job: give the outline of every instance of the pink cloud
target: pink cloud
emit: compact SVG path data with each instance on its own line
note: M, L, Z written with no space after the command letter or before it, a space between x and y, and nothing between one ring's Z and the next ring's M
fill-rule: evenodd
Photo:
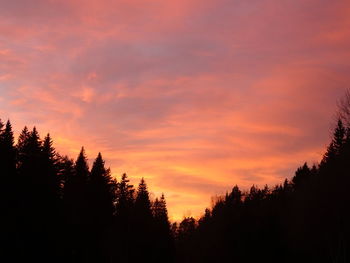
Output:
M281 182L284 177L291 177L294 169L305 161L314 162L319 160L327 143L336 100L349 85L350 6L348 1L315 1L276 0L254 1L227 0L213 1L184 0L178 1L143 0L131 1L12 1L2 2L0 33L0 118L12 118L17 134L24 125L37 126L42 133L50 132L56 140L56 148L75 157L82 144L86 147L90 158L94 158L98 151L102 151L115 176L127 171L135 184L144 175L155 195L166 192L170 213L174 219L179 219L185 214L199 215L210 202L210 196L223 193L237 183L246 189L253 183L261 185Z

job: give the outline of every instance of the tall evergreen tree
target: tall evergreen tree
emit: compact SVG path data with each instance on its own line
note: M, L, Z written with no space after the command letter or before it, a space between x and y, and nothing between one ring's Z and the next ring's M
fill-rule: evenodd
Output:
M149 219L150 220L152 218L151 203L149 196L149 194L145 180L142 178L140 182L138 187L137 192L135 203L135 213L145 219Z
M17 147L19 154L22 154L24 151L24 147L25 149L27 142L28 144L28 139L30 134L28 129L26 125L22 130L18 138ZM19 159L21 159L20 157Z
M134 223L133 216L135 197L134 198L135 191L134 187L130 182L130 181L125 173L121 176L121 180L117 184L116 192L115 213L114 232L118 234L118 238L114 239L113 243L114 245L114 250L113 257L114 261L130 262L133 254L134 244L133 245L134 237Z
M0 247L2 252L0 252L0 261L5 262L11 257L11 254L15 253L14 248L16 241L17 225L19 217L18 208L19 196L20 192L18 179L16 173L16 150L14 146L14 138L12 128L10 121L6 122L5 129L3 124L0 119L0 215Z
M12 128L10 121L7 121L5 129L0 119L0 176L0 199L4 201L3 205L6 205L9 209L11 205L8 198L12 199L16 196L9 197L12 195L18 194L19 193L15 190L19 187L15 181L16 179L16 150L14 144L14 138Z
M90 250L90 261L93 262L99 261L100 262L107 262L107 256L109 253L109 249L108 249L111 239L110 233L112 225L112 221L114 209L115 195L115 188L116 182L112 178L110 174L110 169L105 169L105 163L102 157L101 153L99 153L93 164L89 180L89 213L88 218L89 222L90 242L91 249Z
M117 217L121 217L121 218L125 217L129 218L132 209L134 204L134 193L135 191L133 186L129 183L130 181L127 176L128 175L124 173L121 178L120 182L117 184L116 195L117 200L116 201L116 213Z
M1 127L3 125L0 120L0 162L1 172L2 174L7 176L14 177L16 172L16 150L14 146L14 134L13 136L12 126L9 120L8 120L6 124L5 129L2 130Z
M153 262L173 262L174 258L174 237L173 237L167 211L166 201L163 193L160 199L156 198L153 204L154 229L154 240L155 240L153 248L155 250L154 253Z
M30 133L26 127L25 127L19 137L17 146L18 150L18 170L21 181L23 188L22 190L24 195L23 197L25 202L24 206L28 208L32 205L40 212L40 206L43 200L43 192L46 191L46 183L45 172L42 166L42 158L41 149L42 143L40 139L39 135L35 127L33 129Z
M35 126L31 132L25 127L20 134L17 147L18 151L18 172L21 186L20 205L20 210L24 219L21 227L23 234L22 241L25 245L25 252L27 258L36 258L40 261L59 252L58 248L51 244L55 243L58 244L56 233L58 233L59 197L55 188L52 183L56 177L56 171L50 168L50 157L45 155L44 145L40 138L38 131Z
M69 233L69 239L65 242L69 243L72 260L79 262L86 262L88 259L88 234L86 230L88 229L89 215L88 183L89 177L89 170L84 148L82 147L74 166L74 172L66 180L64 188L64 200L65 214L67 225L67 233Z
M61 179L58 174L59 167L58 166L58 157L56 153L55 149L53 146L53 142L50 136L50 134L47 134L43 141L42 148L43 168L45 175L47 181L48 195L52 200L54 202L58 202L59 196L60 198L61 186Z
M154 259L154 251L152 245L154 236L152 236L153 228L153 220L151 206L151 202L149 196L149 194L145 180L142 178L139 184L136 197L134 209L134 227L135 233L134 248L138 253L133 254L132 262L138 262L142 260L150 261Z
M328 147L326 152L321 162L321 166L324 166L328 164L332 164L334 160L336 160L343 148L343 146L346 140L346 132L347 134L346 128L345 128L341 119L338 119L337 125L335 129L334 128L333 136L332 140Z
M99 225L108 224L111 222L114 210L115 195L116 185L116 181L111 178L110 169L105 169L105 163L100 152L93 164L90 177L89 183L90 205L89 204L91 217L95 223Z

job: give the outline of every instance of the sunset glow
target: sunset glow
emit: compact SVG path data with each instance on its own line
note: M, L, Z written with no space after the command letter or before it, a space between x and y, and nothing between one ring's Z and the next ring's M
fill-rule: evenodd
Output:
M328 131L333 123L337 99L350 85L350 1L287 0L283 1L261 0L244 1L240 0L184 0L170 1L152 0L116 1L104 0L46 1L6 1L0 0L0 118L12 120L16 136L24 126L36 126L43 137L49 131L57 150L75 159L83 145L91 162L100 151L118 180L123 172L127 173L135 185L144 177L153 197L165 194L171 220L180 220L184 216L200 216L209 205L213 196L223 194L237 184L243 189L247 189L253 184L260 186L273 185L293 176L295 169L306 161L311 164L319 161L329 140Z

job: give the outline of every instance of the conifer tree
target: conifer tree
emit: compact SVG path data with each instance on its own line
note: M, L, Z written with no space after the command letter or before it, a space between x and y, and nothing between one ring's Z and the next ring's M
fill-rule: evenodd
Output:
M64 190L64 196L67 212L68 220L72 225L80 224L87 220L88 201L87 199L88 195L87 190L88 185L87 185L89 174L89 170L86 157L84 148L82 148L74 165L74 172L66 180Z
M22 130L18 138L17 147L19 154L23 153L25 147L28 142L29 134L30 136L27 126L25 126Z
M16 173L16 150L14 144L14 138L12 128L10 121L7 122L4 130L3 128L4 126L0 119L0 182L0 197L1 207L5 208L6 206L6 211L14 205L14 201L18 193L18 185Z
M18 178L16 174L16 150L14 146L14 138L12 128L10 121L7 121L5 128L0 119L0 215L0 244L2 253L0 255L0 261L6 262L8 257L9 259L14 252L14 247L16 243L16 237L18 226L17 222L20 215L19 212L19 197L20 191Z
M43 200L43 193L46 189L45 171L43 170L42 163L41 147L42 145L39 135L35 127L33 129L30 133L26 127L25 127L19 137L18 144L18 170L20 178L22 183L24 196L26 196L26 202L35 206L39 210ZM26 207L30 207L27 204Z
M334 128L333 136L332 140L328 147L326 152L321 162L322 167L333 162L341 152L343 148L343 146L346 140L346 128L345 128L341 119L338 119L337 125L335 129Z
M149 196L149 194L145 180L142 178L140 182L138 187L137 192L135 203L135 208L136 214L149 221L152 217L151 204Z
M118 234L118 238L114 239L114 249L113 258L122 262L131 262L134 246L135 224L133 217L135 199L134 194L135 191L133 186L125 173L121 176L121 180L117 184L116 192L115 213L114 232Z
M168 215L164 194L162 194L160 199L156 198L153 204L154 229L154 239L155 241L153 249L155 250L153 260L153 262L172 262L174 257L174 236L173 238L169 220Z
M344 143L346 134L346 128L345 128L341 119L339 119L337 123L337 126L334 132L333 142L335 149L336 149L338 154L339 154Z
M142 178L139 184L136 197L134 209L134 220L135 240L134 242L135 250L140 252L133 255L132 262L137 262L141 260L145 260L148 261L153 260L154 252L152 245L154 236L152 236L153 230L153 220L151 206L151 200L150 202L149 194L145 180Z
M1 170L3 175L11 177L14 177L16 172L16 150L14 146L14 137L12 129L12 126L9 120L8 120L5 126L5 129L2 130L1 126L3 126L3 125L0 120L0 164Z
M117 184L116 195L116 215L119 217L129 217L131 209L133 208L134 202L134 193L135 191L133 185L129 184L130 180L128 179L127 174L124 173L121 178L121 181Z
M42 149L43 167L45 175L47 182L48 194L53 200L53 202L58 202L59 196L60 198L61 186L61 179L59 178L58 171L59 167L58 166L58 157L56 153L55 149L53 146L53 142L50 136L50 134L47 134L43 142Z
M90 204L89 203L90 214L94 222L99 225L108 224L110 223L113 215L114 210L115 194L116 182L112 178L110 173L110 169L105 169L105 163L100 152L93 164L92 168L89 182L89 186Z
M107 257L112 236L110 233L114 209L115 193L115 180L113 180L110 174L110 169L105 169L105 163L102 157L101 153L99 153L93 164L88 182L88 190L89 212L87 220L88 220L89 224L87 231L89 232L89 240L88 244L89 248L89 257L91 262L107 262Z
M74 169L73 174L66 178L64 189L64 200L65 216L67 224L67 228L66 232L69 233L69 237L66 241L70 247L71 255L73 261L83 262L88 260L88 238L89 234L87 231L89 223L89 209L88 188L89 170L84 148L82 148L74 165Z

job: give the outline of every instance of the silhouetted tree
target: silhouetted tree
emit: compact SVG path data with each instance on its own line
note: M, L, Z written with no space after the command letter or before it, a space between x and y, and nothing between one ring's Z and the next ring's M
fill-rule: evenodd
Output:
M168 213L166 205L166 201L163 193L160 199L156 198L155 202L154 200L152 211L153 209L154 225L154 239L155 241L153 249L155 249L153 262L174 262L174 239L171 230L170 223L168 217Z
M113 242L114 246L113 261L130 262L133 252L134 229L133 224L133 212L135 199L134 196L135 189L131 184L126 174L124 173L121 178L121 180L117 183L116 194L115 209L115 213L114 232L118 234L118 238L115 238Z
M140 182L136 193L125 173L117 184L99 152L90 172L83 147L75 162L66 156L60 156L55 150L49 134L42 141L35 127L30 132L26 126L20 133L16 147L10 121L5 124L0 122L0 262L7 262L123 262L177 262L181 263L242 262L318 262L348 262L350 247L350 197L348 193L350 182L350 125L348 117L348 97L340 110L340 116L333 133L331 141L320 163L310 167L306 163L297 169L293 177L271 188L266 185L261 189L255 184L247 191L241 191L237 185L224 195L216 198L211 208L207 208L202 216L197 220L192 217L186 217L179 223L170 224L164 194L152 202L144 178Z
M70 244L70 252L74 262L86 262L88 259L88 235L87 228L88 230L89 211L88 188L89 170L84 148L82 148L76 161L74 167L74 172L66 180L64 188L64 196L65 216L68 228L67 233L70 233L66 242Z
M15 247L17 238L16 233L19 215L18 206L18 195L20 194L17 175L16 172L16 150L14 146L14 138L11 124L8 120L5 126L0 119L0 211L1 215L0 220L0 244L1 250L0 257L0 261L6 262L16 250Z
M140 182L137 190L134 208L133 220L134 224L133 226L134 230L134 236L133 249L139 253L133 253L132 262L138 262L142 260L149 261L154 260L154 252L153 247L154 236L152 235L153 231L153 220L151 206L151 202L149 196L149 194L145 180L142 178Z
M111 178L110 169L105 169L105 163L102 157L101 153L99 153L92 167L90 177L88 182L89 186L89 214L87 218L90 225L88 230L90 233L90 240L89 244L90 248L89 253L90 254L89 259L90 262L108 262L109 246L111 239L110 233L112 225L114 209L116 181Z

